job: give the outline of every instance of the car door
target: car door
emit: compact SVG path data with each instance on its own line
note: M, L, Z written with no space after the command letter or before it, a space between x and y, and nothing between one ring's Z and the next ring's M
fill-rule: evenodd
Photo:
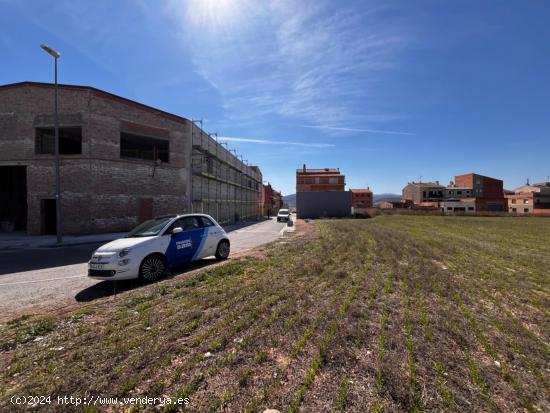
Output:
M200 216L199 219L204 229L203 238L203 244L196 254L195 259L198 259L214 255L216 251L217 246L220 236L219 237L220 232L219 227L209 218L204 216Z
M196 216L189 216L178 219L168 230L169 232L174 228L179 227L183 228L181 233L170 235L171 239L166 254L170 267L176 267L190 262L193 260L196 253L200 248L201 243L203 239L202 235L204 230Z

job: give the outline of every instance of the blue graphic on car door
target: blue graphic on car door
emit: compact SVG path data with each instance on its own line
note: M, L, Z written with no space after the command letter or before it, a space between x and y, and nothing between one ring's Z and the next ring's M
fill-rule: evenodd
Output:
M174 267L185 264L192 261L200 249L204 239L203 235L205 231L198 223L194 217L190 217L179 220L176 226L181 226L183 231L177 234L169 235L171 238L166 254L170 267Z

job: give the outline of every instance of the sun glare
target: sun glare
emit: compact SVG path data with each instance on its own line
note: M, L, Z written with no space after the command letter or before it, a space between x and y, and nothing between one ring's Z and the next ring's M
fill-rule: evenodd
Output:
M240 0L194 0L189 3L186 14L189 22L198 25L212 25L216 27L221 26L225 26L235 22L238 17L239 12Z

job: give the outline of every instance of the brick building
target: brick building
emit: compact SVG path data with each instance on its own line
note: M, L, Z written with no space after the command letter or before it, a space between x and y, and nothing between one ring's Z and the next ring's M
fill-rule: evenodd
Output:
M349 189L352 194L352 208L373 208L373 195L371 190L369 188L365 189Z
M313 169L307 169L305 163L302 168L296 170L296 192L314 192L337 191L345 191L345 176L340 173L339 169L335 168Z
M351 213L351 203L352 195L350 191L345 191L345 176L341 174L338 168L307 169L305 163L302 168L296 170L296 198L297 218L339 217L349 216Z
M266 184L268 185L263 185L262 206L262 216L274 216L283 205L282 196L280 192L273 189L270 183Z
M528 181L525 185L514 190L512 194L506 194L508 212L515 214L550 215L550 182L539 183L530 185Z
M202 209L222 221L249 217L258 216L259 207L261 175L233 156L225 156L225 165L232 174L224 175L216 169L208 170L213 161L203 161L217 150L215 141L186 119L91 87L67 85L59 85L60 163L63 233L74 234L124 231L153 216ZM0 216L3 228L26 231L30 234L55 233L54 138L53 100L54 89L52 84L28 82L0 86L0 189ZM216 182L208 192L195 193L192 187L192 177L204 173L209 177L203 182ZM191 165L191 152L196 149L201 153L201 162ZM195 144L192 134L203 136L202 142ZM219 205L230 200L231 207L224 210Z
M467 188L471 188L471 198L475 198L475 206L476 212L497 212L506 211L506 200L504 197L503 181L498 179L488 177L471 173L469 174L455 176L455 185L458 187Z
M402 190L402 200L409 201L414 204L418 204L428 202L437 202L442 201L445 197L445 186L440 185L438 181L434 182L413 182L408 183Z

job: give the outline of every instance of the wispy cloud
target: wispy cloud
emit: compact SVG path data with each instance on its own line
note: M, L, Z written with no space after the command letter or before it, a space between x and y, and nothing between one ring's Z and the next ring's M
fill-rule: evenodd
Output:
M335 146L334 144L316 143L297 142L289 141L272 140L251 138L238 137L234 137L220 136L218 139L223 142L241 142L261 144L274 145L295 146L315 148L330 148Z
M164 12L178 22L186 48L190 53L197 72L219 91L226 115L233 120L246 120L274 115L320 125L336 125L354 120L356 124L367 117L381 112L377 92L382 74L394 66L397 52L408 40L401 27L390 19L382 7L358 9L334 4L323 0L304 0L297 2L290 0L267 1L245 0L218 1L215 6L211 0L191 0L187 2L172 2Z
M399 135L413 136L417 133L389 130L384 130L372 129L360 128L338 127L328 126L318 125L320 126L312 125L301 125L302 127L307 128L319 129L333 131L346 132L365 133L376 134Z

